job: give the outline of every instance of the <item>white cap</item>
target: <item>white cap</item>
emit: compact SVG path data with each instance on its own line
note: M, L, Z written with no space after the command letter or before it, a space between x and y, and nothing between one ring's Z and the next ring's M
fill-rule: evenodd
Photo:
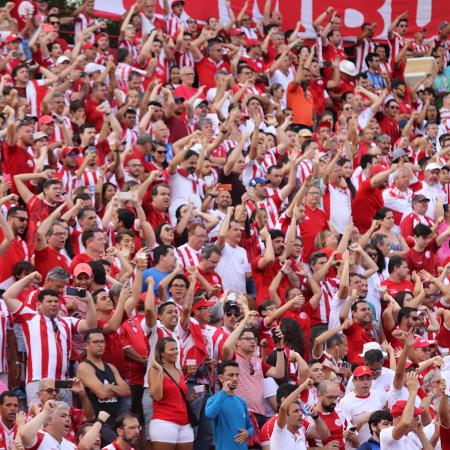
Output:
M202 148L202 144L198 143L195 144L189 149L197 153L198 154L199 154Z
M70 62L70 60L66 55L62 55L58 57L56 61L56 65L59 65L65 62Z
M350 76L355 76L359 73L354 63L348 60L341 60L339 64L339 71L344 73Z
M199 98L195 100L193 104L194 109L200 105L202 103L207 103L208 105L208 101L204 99Z
M426 165L425 171L440 170L441 170L442 166L439 164L435 162L432 162Z
M384 358L386 358L387 354L382 348L380 344L377 342L368 342L363 345L363 350L361 354L359 354L360 357L364 357L365 353L366 353L371 350L380 350L382 353Z
M94 63L89 63L85 65L84 71L85 73L89 75L90 75L96 72L103 72L105 69L106 68L102 65Z

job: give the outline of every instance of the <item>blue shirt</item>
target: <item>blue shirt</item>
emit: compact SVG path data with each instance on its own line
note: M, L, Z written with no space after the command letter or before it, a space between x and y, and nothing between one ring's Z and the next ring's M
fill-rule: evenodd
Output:
M247 449L247 443L238 444L234 439L236 435L240 433L240 429L245 429L249 432L249 437L252 436L254 431L251 423L249 414L245 400L235 395L230 395L221 390L219 393L207 399L205 410L205 415L211 421L214 433L216 446L216 450L240 450Z
M373 87L382 89L386 87L386 83L384 79L380 73L373 73L368 70L365 73L370 81L371 81Z
M357 450L380 450L380 443L375 441L373 438L369 438L368 441L365 442L360 445Z
M143 272L142 288L142 292L146 292L147 290L147 285L146 280L150 275L155 280L154 291L154 292L157 297L158 293L158 286L159 284L162 280L163 279L171 273L169 272L163 272L158 269L154 267L147 269ZM170 295L167 289L166 290L168 297L170 297Z

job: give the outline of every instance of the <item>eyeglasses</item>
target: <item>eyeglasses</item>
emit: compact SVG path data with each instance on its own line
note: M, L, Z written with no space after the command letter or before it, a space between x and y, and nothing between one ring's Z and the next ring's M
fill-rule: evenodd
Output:
M60 237L64 237L68 235L68 233L66 232L59 232L55 233L52 233L52 235Z
M135 426L130 426L124 427L121 429L136 430L141 431L142 429L143 428L139 425L133 425Z
M239 339L243 340L256 342L257 340L257 338L255 337L242 337Z
M390 108L394 110L398 110L400 108L397 106L390 106Z
M92 343L96 345L100 344L104 344L105 342L105 340L93 340L89 342Z
M240 316L240 313L228 312L226 312L226 316L229 317L233 316L237 318L241 317Z
M196 75L192 72L193 73L186 73L180 75L187 75L192 76Z
M58 389L52 388L48 388L46 389L41 390L38 392L46 392L50 395L54 394L55 393L57 394L61 391Z
M58 21L49 21L48 23L52 25L58 25L61 23Z

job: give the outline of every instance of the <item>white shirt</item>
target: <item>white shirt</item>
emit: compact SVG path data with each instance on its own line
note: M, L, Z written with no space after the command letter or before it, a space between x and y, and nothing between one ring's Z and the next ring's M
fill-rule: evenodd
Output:
M413 432L411 432L397 440L393 438L392 434L394 426L381 430L380 437L380 442L382 450L406 450L423 449L423 446L416 434Z
M371 388L371 392L377 393L382 397L383 406L387 401L388 394L394 378L395 374L393 370L383 367L380 375L377 379L373 379ZM354 390L353 375L349 380L346 387L346 395Z
M421 194L430 199L427 210L426 215L431 218L435 218L436 197L440 197L444 205L448 203L447 197L445 193L442 188L442 186L439 182L433 185L430 185L422 181L422 189L414 193L417 194Z
M348 298L348 297L343 299L339 298L338 291L333 296L330 301L330 314L329 321L328 325L329 329L334 328L340 325L340 314Z
M368 412L372 412L383 409L384 405L380 395L376 392L371 391L368 397L364 397L364 398L356 396L355 391L345 395L339 403L340 407L348 419L354 424L364 415ZM358 431L360 442L366 442L371 436L368 423L365 423Z
M330 205L330 222L337 231L341 234L343 234L345 228L351 219L352 215L351 200L351 193L348 187L344 189L337 186L333 186L330 182L327 186L330 197L329 201Z
M249 264L246 251L240 246L233 247L226 243L225 243L219 263L215 271L221 276L224 291L230 289L237 292L246 293L246 272L250 272L250 264Z
M287 426L281 429L275 421L275 423L272 434L270 440L270 450L307 450L307 445L306 436L310 430L311 426L308 421L308 429L300 428L296 434L292 434L287 428Z
M59 442L54 438L47 432L38 431L36 440L35 444L31 447L33 450L76 450L76 446L72 443L64 438Z
M401 400L408 400L409 395L409 391L406 387L402 386L400 390L397 389L396 390L392 384L391 387L388 393L387 402L388 400L388 407L391 408L396 401ZM420 407L421 400L419 396L416 396L415 403L415 407Z

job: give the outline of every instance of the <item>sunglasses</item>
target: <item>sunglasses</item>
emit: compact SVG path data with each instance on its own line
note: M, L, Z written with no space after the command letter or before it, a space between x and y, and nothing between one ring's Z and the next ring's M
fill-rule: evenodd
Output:
M235 316L233 317L239 318L240 316L240 314L238 313L231 312L227 312L226 315L228 317Z
M163 155L167 154L168 151L166 150L156 150L155 152L161 155L165 154Z

